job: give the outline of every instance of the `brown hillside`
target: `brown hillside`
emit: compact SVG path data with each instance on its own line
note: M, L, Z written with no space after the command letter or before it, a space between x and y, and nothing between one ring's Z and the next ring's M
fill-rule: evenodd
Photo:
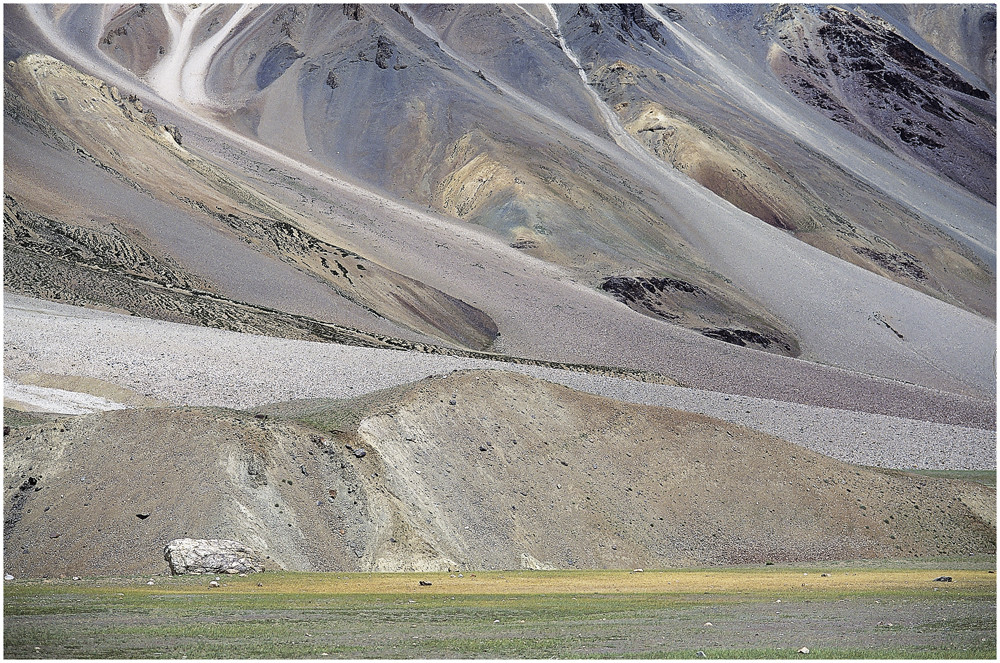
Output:
M167 570L160 551L168 540L180 536L234 538L264 551L276 568L330 570L557 567L562 568L619 568L815 559L838 559L995 552L995 490L984 486L860 468L826 458L772 437L696 414L619 403L524 376L501 372L470 371L432 379L352 402L296 403L271 407L269 415L194 408L124 410L13 428L5 440L5 568L16 576L153 573Z

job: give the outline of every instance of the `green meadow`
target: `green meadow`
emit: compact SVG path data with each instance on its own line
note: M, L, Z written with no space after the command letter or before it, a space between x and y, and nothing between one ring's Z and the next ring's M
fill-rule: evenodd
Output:
M702 651L706 658L996 658L996 604L995 557L972 560L947 560L952 564L915 563L766 566L656 571L528 571L384 574L283 572L220 577L220 587L209 588L210 576L165 577L121 579L99 578L10 581L4 587L4 657L9 658L313 658L693 658ZM951 575L953 582L934 582L941 575Z

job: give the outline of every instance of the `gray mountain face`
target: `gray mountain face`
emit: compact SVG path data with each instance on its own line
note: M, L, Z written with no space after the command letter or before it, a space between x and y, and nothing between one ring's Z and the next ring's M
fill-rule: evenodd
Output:
M995 12L989 7L833 7L738 5L338 5L105 6L11 7L5 17L6 91L5 285L16 292L237 329L323 338L323 323L413 343L675 373L692 360L676 349L691 344L705 365L767 364L754 350L976 396L992 397L995 320L995 46Z

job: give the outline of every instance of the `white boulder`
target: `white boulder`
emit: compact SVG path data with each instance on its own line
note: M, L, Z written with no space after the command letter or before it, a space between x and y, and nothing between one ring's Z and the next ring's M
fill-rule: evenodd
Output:
M172 575L191 574L250 573L263 571L264 567L258 555L247 546L237 541L222 539L200 539L183 538L170 541L164 548L164 559L168 562Z

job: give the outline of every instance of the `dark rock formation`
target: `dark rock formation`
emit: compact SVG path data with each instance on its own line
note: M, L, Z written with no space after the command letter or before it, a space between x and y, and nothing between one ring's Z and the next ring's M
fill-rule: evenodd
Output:
M164 128L172 137L177 144L180 145L182 144L182 137L180 132L177 126L173 125L165 125Z
M683 280L671 278L621 277L611 277L602 282L601 289L615 295L618 299L626 302L639 300L651 293L663 292L665 290L674 290L695 295L704 294L700 288Z
M349 20L360 21L364 16L364 9L362 5L358 3L344 3L343 10L344 15L348 17Z
M755 345L765 349L770 347L772 343L772 339L762 334L751 330L727 328L717 328L715 329L706 329L701 331L702 335L712 338L743 347L750 345Z
M641 4L601 4L597 6L601 12L609 16L617 25L622 32L634 38L642 38L642 32L646 33L656 41L662 43L663 39L659 31L660 26L657 20L648 15Z
M855 252L870 259L880 266L890 271L917 281L924 281L928 278L926 272L914 258L906 254L899 255L864 247L852 247Z
M387 69L389 65L390 60L394 54L394 46L392 41L383 35L379 35L378 39L375 58L375 62L378 67L382 69Z

